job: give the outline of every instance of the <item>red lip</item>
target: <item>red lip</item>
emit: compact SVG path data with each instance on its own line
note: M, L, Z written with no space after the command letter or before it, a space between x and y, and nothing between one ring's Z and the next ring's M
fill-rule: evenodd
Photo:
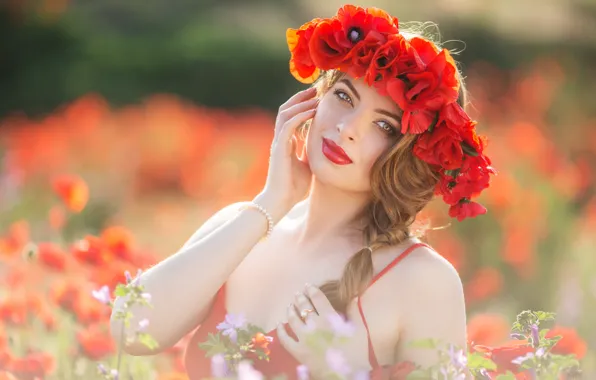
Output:
M331 140L323 138L322 150L324 155L332 162L338 165L346 165L352 163L352 161L350 158L341 147Z

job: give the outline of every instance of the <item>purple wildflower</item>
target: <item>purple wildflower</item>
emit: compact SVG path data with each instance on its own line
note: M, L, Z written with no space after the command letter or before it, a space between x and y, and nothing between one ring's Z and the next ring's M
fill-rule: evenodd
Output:
M147 319L142 319L138 324L137 331L138 333L143 332L144 332L149 325L149 320Z
M512 360L511 362L514 364L520 365L527 360L532 358L535 356L534 353L530 352L522 356L520 356Z
M98 371L103 375L107 375L108 373L108 372L104 364L100 363L97 366Z
M126 282L128 284L132 282L132 278L130 273L127 269L124 273Z
M370 372L366 370L360 370L356 372L353 377L352 380L370 380Z
M97 300L102 303L107 305L111 302L109 286L105 285L98 290L92 290L92 296Z
M352 371L342 351L333 348L329 348L326 352L326 362L328 367L335 373L341 376L346 376Z
M253 368L251 363L247 361L243 361L238 364L238 380L263 380L264 378L263 374L257 370Z
M450 358L451 362L454 366L454 367L458 369L462 369L466 367L467 363L467 357L463 349L457 350L455 346L456 345L450 344L449 347L448 354Z
M227 364L225 359L223 355L221 354L216 354L218 355L214 355L211 359L211 372L213 377L216 378L224 378L227 376L228 372Z
M538 326L536 324L532 324L531 327L532 338L532 342L534 347L538 347L540 342Z
M333 331L337 336L342 337L349 337L353 336L355 330L355 326L349 321L345 319L339 314L332 313L328 316L328 320L330 323Z
M302 364L296 367L296 372L298 380L309 380L310 377L308 367Z
M217 325L217 329L221 331L224 336L228 336L232 342L237 343L237 329L243 329L246 323L246 320L243 314L236 315L230 314L225 315L225 320Z
M137 274L134 279L130 280L129 283L133 286L139 286L140 284L140 279L142 272L142 270L140 269L138 269Z

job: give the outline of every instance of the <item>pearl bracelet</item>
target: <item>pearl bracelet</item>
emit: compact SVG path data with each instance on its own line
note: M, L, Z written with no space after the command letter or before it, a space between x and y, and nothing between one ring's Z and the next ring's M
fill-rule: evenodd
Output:
M267 220L268 226L268 228L265 237L266 238L270 237L271 234L274 226L274 222L272 217L268 211L262 206L259 204L255 202L250 202L241 209L252 208L253 208L257 210L265 216Z

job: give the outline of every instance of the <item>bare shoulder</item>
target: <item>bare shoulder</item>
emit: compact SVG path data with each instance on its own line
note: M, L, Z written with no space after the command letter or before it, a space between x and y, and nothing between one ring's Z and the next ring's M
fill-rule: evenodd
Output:
M450 262L443 257L430 246L418 246L397 266L400 267L392 278L393 287L397 285L409 289L407 293L415 296L418 301L423 301L420 297L428 297L433 300L435 300L440 297L463 297L463 287L461 279L457 271ZM402 249L396 247L394 254L398 255Z
M245 201L240 202L235 202L225 206L214 213L201 225L197 229L188 240L184 243L183 248L198 241L220 227L229 220L231 219L240 211L241 207L248 205L251 202Z
M457 347L466 347L466 311L462 281L456 269L444 258L430 246L421 246L414 249L399 265L399 276L392 276L391 283L397 289L403 289L399 296L393 298L398 311L397 318L399 322L400 335L397 343L400 360L409 360L424 366L430 365L436 362L436 352L431 352L410 347L409 343L425 339L432 339L445 344L453 344Z

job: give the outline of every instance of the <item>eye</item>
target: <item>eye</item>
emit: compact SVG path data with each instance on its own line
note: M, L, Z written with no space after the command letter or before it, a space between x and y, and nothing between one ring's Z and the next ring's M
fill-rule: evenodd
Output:
M339 89L335 89L337 90L334 90L334 95L340 99L340 100L348 102L351 105L353 105L353 102L350 96L345 92Z
M396 133L396 128L391 124L383 120L380 120L375 123L382 129L382 130L391 135L395 135Z

